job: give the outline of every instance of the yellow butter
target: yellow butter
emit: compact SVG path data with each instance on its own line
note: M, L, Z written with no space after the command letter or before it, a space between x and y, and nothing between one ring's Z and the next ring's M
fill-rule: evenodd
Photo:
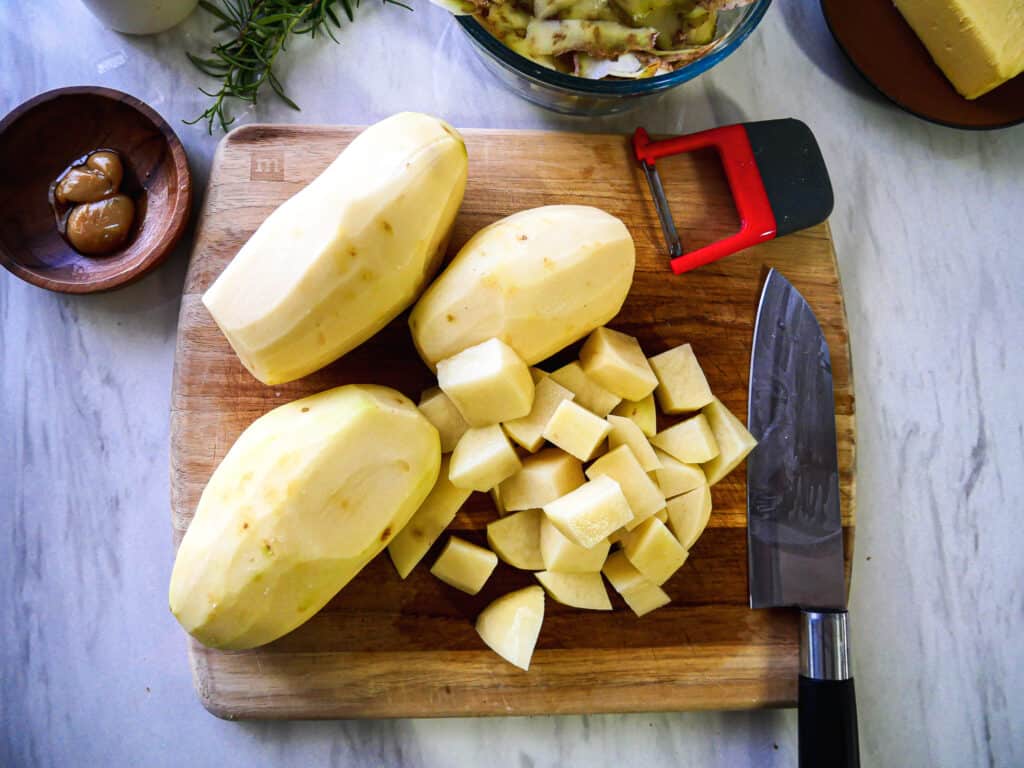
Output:
M895 0L896 6L926 47L934 60L957 90L968 99L974 99L990 91L1024 71L1024 4L1017 0Z

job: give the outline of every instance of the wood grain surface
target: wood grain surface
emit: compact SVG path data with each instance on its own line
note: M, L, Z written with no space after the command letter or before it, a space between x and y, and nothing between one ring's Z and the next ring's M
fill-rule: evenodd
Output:
M231 718L322 718L574 713L752 708L795 704L798 654L796 615L788 611L751 611L747 605L745 473L742 467L712 489L715 507L709 527L682 568L665 586L674 603L639 619L613 594L614 613L584 612L547 601L545 621L529 673L516 669L485 648L473 629L474 616L496 596L534 581L531 575L501 564L482 592L471 598L428 574L444 537L404 583L382 554L308 623L267 647L243 652L214 651L192 642L190 653L199 698L215 715ZM623 136L466 130L471 177L449 250L451 254L482 226L518 210L556 202L598 205L624 220L637 243L637 267L633 289L613 327L637 336L650 355L684 342L692 343L715 392L736 414L745 415L753 318L766 269L776 267L806 296L824 328L832 353L848 573L854 526L854 402L845 316L828 225L792 234L682 276L673 277L645 183ZM404 315L343 359L300 381L266 388L244 371L199 298L265 216L319 173L358 132L356 128L255 125L232 131L219 146L199 224L181 308L171 415L171 496L175 542L184 534L205 483L234 440L252 420L282 403L343 383L370 382L392 385L414 399L433 379L414 351ZM731 233L738 223L716 154L701 152L658 162L685 246L690 249ZM473 494L451 527L470 540L485 543L484 528L496 515L486 494Z

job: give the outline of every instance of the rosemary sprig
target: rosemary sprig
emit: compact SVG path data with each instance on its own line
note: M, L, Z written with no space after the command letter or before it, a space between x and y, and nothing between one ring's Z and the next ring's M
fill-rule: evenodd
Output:
M219 0L219 4L207 0L200 0L199 6L218 20L215 32L229 31L230 39L211 48L211 56L202 57L187 53L189 59L201 72L220 81L220 89L213 92L200 88L201 92L213 100L208 109L186 124L195 124L205 120L210 134L217 122L225 132L234 121L227 111L227 102L233 99L255 103L261 87L266 83L291 109L300 110L299 106L287 96L273 69L277 56L285 50L288 40L294 35L326 35L338 43L332 29L341 27L338 9L342 11L349 22L354 21L354 11L359 5L359 0ZM393 4L412 10L400 0L382 0L384 4Z

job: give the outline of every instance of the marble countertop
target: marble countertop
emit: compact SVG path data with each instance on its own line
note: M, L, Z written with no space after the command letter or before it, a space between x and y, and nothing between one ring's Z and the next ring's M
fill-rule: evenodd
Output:
M852 72L827 33L816 3L778 2L746 45L712 72L631 115L606 119L561 118L517 99L491 80L448 15L418 0L413 15L367 2L338 45L302 42L292 48L280 75L303 111L295 114L273 98L240 114L240 122L368 123L405 108L436 113L464 127L547 127L585 131L626 131L641 121L654 132L688 132L740 120L796 116L813 126L827 158L837 195L832 223L843 280L855 363L859 440L858 528L852 592L852 633L864 766L1024 766L1024 559L1020 554L1019 516L1024 506L1024 362L1019 341L1024 322L1024 250L1019 233L1024 207L1024 126L992 133L959 132L918 121L883 102ZM635 764L647 766L791 766L796 764L796 717L793 711L319 723L231 723L212 718L194 698L182 633L165 606L172 555L168 502L168 409L178 305L187 259L187 243L157 272L127 290L75 299L47 293L0 273L0 507L9 530L0 544L0 766L342 765L347 766L553 766ZM182 51L201 49L212 25L199 14L160 37L130 38L107 31L75 0L8 0L0 17L0 114L43 89L88 82L123 89L147 101L172 122L186 147L201 191L218 137L177 122L201 112L204 100Z

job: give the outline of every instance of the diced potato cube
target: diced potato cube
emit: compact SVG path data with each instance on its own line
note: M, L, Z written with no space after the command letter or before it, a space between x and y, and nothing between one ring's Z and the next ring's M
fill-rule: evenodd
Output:
M561 573L542 571L534 574L551 598L562 604L582 609L597 610L611 610L612 606L599 571L584 573Z
M443 551L431 569L431 573L442 581L468 594L475 595L480 591L496 567L498 559L494 553L487 549L454 536L451 536Z
M610 554L602 568L602 572L617 592L621 594L641 586L648 581L627 559L624 552L620 550Z
M634 530L623 542L623 551L630 563L642 573L647 580L659 586L669 579L686 561L688 552L661 521L653 517L647 520Z
M707 482L701 465L684 463L660 450L655 449L662 466L654 472L658 484L666 498L671 498L700 487Z
M500 497L505 510L510 512L538 508L565 495L581 486L585 481L581 461L557 448L548 448L524 459L521 470L501 483L499 490Z
M668 512L667 508L661 510L653 516L663 523L668 524Z
M449 479L450 457L442 456L440 470L433 489L409 521L388 545L388 553L401 578L405 579L455 517L458 510L468 498L472 491L454 486Z
M449 478L457 487L484 492L496 486L502 481L520 471L522 466L519 458L500 425L495 424L487 427L470 428L459 441L451 455Z
M503 517L507 514L507 510L504 504L501 493L501 486L499 485L488 490L491 498L499 517Z
M476 630L486 645L512 664L524 670L528 669L544 617L544 590L539 586L531 586L502 596L486 607L477 618Z
M608 444L610 449L614 449L622 445L627 445L646 473L662 468L662 464L648 440L639 427L631 420L625 417L610 415L606 418L611 427L608 437Z
M695 489L669 500L667 504L667 509L670 529L684 549L689 550L696 542L705 529L709 521L712 510L712 498L709 486L705 484Z
M538 508L514 513L488 524L487 529L487 542L501 560L514 567L525 570L541 570L545 568L540 549L540 524L542 513Z
M578 545L588 549L596 546L611 533L632 519L632 513L620 486L612 478L602 475L543 507L544 512L551 521L565 536Z
M548 377L544 377L536 384L533 405L529 414L522 418L504 422L503 426L509 437L529 452L533 453L540 449L544 442L544 430L562 401L571 401L576 396L567 389Z
M630 519L624 523L627 530L631 530L665 506L665 499L659 488L644 471L628 446L623 445L610 451L588 467L585 473L591 481L602 476L608 476L617 482L626 498L632 513Z
M550 375L547 372L535 366L529 368L530 374L535 386L540 383L540 381L548 377Z
M610 550L611 542L605 539L589 549L579 546L563 535L545 515L540 521L540 548L544 566L547 570L562 573L582 573L599 572Z
M646 437L653 437L657 431L657 417L653 393L640 400L635 401L629 400L624 400L612 410L612 414L628 418L638 426Z
M581 366L587 375L605 389L622 398L634 401L640 400L653 392L658 381L637 340L633 337L606 327L600 327L591 333L581 349L579 357Z
M712 401L713 396L709 385L690 344L683 344L653 357L649 361L658 381L658 386L655 392L660 406L665 413L674 414L699 410Z
M650 440L651 444L683 463L695 463L702 464L710 461L719 454L719 449L707 418L702 412L658 433Z
M608 536L608 541L613 545L620 542L629 535L629 531L623 526Z
M573 362L549 374L551 378L574 393L577 404L603 418L609 414L620 402L621 398L605 389L587 375L581 366L579 362Z
M436 363L439 386L451 400L471 427L482 427L526 416L532 408L534 385L528 367L510 347L499 339L491 339Z
M659 586L649 582L645 582L640 586L628 591L621 593L622 598L639 618L670 603L672 598Z
M758 443L738 418L727 409L716 397L702 412L707 419L716 440L720 454L704 464L703 469L709 485L714 485L739 465Z
M437 386L424 391L421 395L418 408L437 430L440 436L442 453L448 453L453 450L458 441L469 427L466 421L447 395Z
M609 556L602 571L612 585L638 617L669 603L671 599L662 589L645 578L627 559L624 552L620 550Z
M582 461L590 460L611 430L611 424L570 400L561 400L543 431L543 438Z

